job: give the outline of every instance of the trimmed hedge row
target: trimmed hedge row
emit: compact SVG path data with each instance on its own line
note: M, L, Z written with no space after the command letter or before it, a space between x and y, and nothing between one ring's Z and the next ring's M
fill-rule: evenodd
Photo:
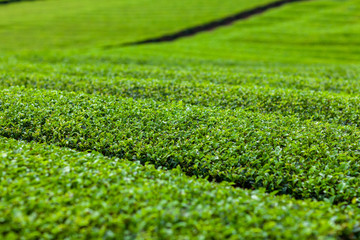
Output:
M247 64L230 66L218 66L213 63L211 65L207 64L194 63L183 66L182 63L190 61L179 61L174 65L167 57L165 62L156 62L136 60L129 60L116 56L116 59L106 58L102 56L97 56L92 58L88 56L84 57L74 56L59 57L59 53L52 58L44 53L41 57L27 56L21 56L21 60L11 57L0 59L0 79L10 84L14 81L25 81L34 82L47 80L49 85L53 81L59 81L59 79L63 79L74 82L87 80L94 81L101 79L115 82L125 78L168 80L182 82L182 81L236 85L254 85L303 90L325 91L350 94L360 94L360 89L359 72L358 68L349 66L345 67L303 66L296 66L278 65L270 66L258 63L251 65Z
M94 94L108 94L122 97L143 98L150 98L159 101L182 101L186 103L205 106L207 107L212 106L231 109L242 108L251 111L257 111L267 113L275 112L284 115L294 115L302 119L310 119L318 121L324 121L344 125L352 125L359 126L360 122L360 98L320 92L306 91L250 86L228 86L205 83L177 82L150 80L127 79L119 80L80 79L76 81L69 79L63 79L59 80L53 79L25 79L19 80L6 80L1 83L3 86L14 85L23 85L27 87L43 88L60 90L75 91L81 91Z
M7 137L51 143L76 149L81 151L94 150L106 155L153 164L171 169L179 166L185 173L207 178L210 180L234 182L236 186L247 188L266 188L268 192L276 191L299 198L327 199L332 202L356 203L359 196L360 176L360 164L358 160L360 153L360 133L358 129L350 126L340 126L310 121L302 121L297 118L248 112L241 110L225 110L211 109L179 103L166 103L119 98L111 96L98 97L84 94L28 89L15 87L0 92L0 134Z
M357 209L341 209L324 202L298 201L285 197L276 197L259 192L232 188L229 184L214 184L205 180L186 177L179 170L167 171L156 170L152 165L144 166L115 158L109 159L97 153L81 153L48 145L21 142L0 137L0 237L7 239L25 238L30 239L65 239L69 238L84 239L146 239L150 238L165 239L317 239L356 238L359 234L357 229L356 216Z

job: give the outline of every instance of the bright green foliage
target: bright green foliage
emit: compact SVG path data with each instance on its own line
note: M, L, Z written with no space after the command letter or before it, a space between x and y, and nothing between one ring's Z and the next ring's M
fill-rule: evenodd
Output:
M0 50L38 49L67 48L84 48L103 47L109 45L119 45L128 42L142 40L146 38L159 36L177 31L223 17L270 2L272 0L234 0L230 1L214 0L183 0L179 1L159 0L106 0L106 2L95 0L47 0L30 2L0 7Z
M221 1L189 0L178 1L158 0L154 1L144 0L123 1L109 0L105 4L95 0L81 0L75 1L67 0L57 1L49 0L15 4L0 8L0 35L1 41L0 50L14 52L45 49L46 53L55 49L97 49L96 54L102 56L114 55L119 57L126 55L136 57L143 54L163 57L169 60L174 57L183 58L185 62L190 58L218 60L237 60L258 62L282 62L314 64L319 63L360 63L360 55L358 46L360 37L359 0L321 0L293 3L237 23L172 43L158 44L121 48L122 43L158 36L200 24L273 1L267 0L246 1L242 0ZM113 46L110 50L105 50L107 46ZM83 51L77 54L83 55Z
M145 46L141 48L135 47L129 51L134 53L139 51L151 54L178 56L205 59L247 60L251 61L302 63L314 64L319 63L360 63L360 0L315 0L293 3L267 12L260 15L238 23L209 32L168 44Z
M229 85L254 86L303 90L322 91L353 95L360 95L360 68L356 65L316 65L312 66L301 64L265 64L246 62L197 60L181 59L155 58L151 56L136 55L132 56L128 55L120 57L114 55L106 56L97 52L90 56L85 56L74 54L72 57L71 52L57 53L58 54L41 52L41 54L20 54L15 57L8 55L0 59L0 84L4 87L17 84L34 87L64 89L67 84L69 91L74 84L74 90L86 83L89 89L94 88L100 84L106 88L114 88L121 87L123 80L141 81L145 79L152 81L169 81L177 83L189 82L194 83L211 83Z
M166 239L250 239L268 238L275 239L330 239L355 237L358 233L351 230L356 225L355 216L357 210L342 210L327 203L307 201L298 201L283 197L274 197L257 191L253 192L233 188L227 184L214 184L204 180L186 177L179 171L167 171L155 170L153 166L145 166L114 158L110 159L96 153L81 153L48 145L20 142L0 137L0 236L7 239L16 239L21 236L27 239L63 239L67 238L78 239L143 239L147 238Z
M160 36L270 2L266 0L247 1L193 0L174 1L164 0L110 0L106 1L84 0L47 0L0 5L0 238L10 239L29 238L61 239L65 238L172 239L359 239L360 131L359 124L360 64L360 0L318 0L293 3L234 24L171 43L121 47L122 43ZM30 143L15 140L35 141Z
M63 90L70 91L79 91L88 93L112 95L123 97L150 99L169 102L174 101L180 101L194 105L199 105L209 107L218 107L230 109L242 108L251 111L273 113L275 112L284 115L293 115L303 119L311 119L317 121L322 121L344 125L352 125L359 126L360 122L360 98L358 97L322 92L318 92L314 95L314 91L263 87L252 84L235 85L213 84L206 82L186 81L162 81L151 79L144 80L116 78L112 80L108 78L91 78L76 77L78 78L60 76L49 79L47 76L41 77L38 75L28 77L26 76L4 78L0 84L4 87L16 85L31 87Z
M278 191L283 194L289 194L296 198L328 199L332 202L340 202L351 203L354 198L360 197L359 190L360 183L359 176L360 165L357 160L360 155L360 133L357 128L326 124L310 121L302 121L297 118L246 112L242 110L228 110L212 109L175 103L164 103L152 101L140 101L111 97L99 97L83 94L52 91L29 90L20 88L1 91L0 135L25 140L34 140L73 148L81 151L94 150L106 155L153 164L158 167L175 168L179 166L185 173L206 178L210 180L234 182L238 187L253 188L265 188L269 191Z

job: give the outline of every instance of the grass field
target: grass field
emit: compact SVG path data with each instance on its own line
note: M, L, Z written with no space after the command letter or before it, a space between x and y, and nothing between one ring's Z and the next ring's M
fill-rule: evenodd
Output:
M1 27L0 34L3 40L0 48L5 50L12 49L28 49L31 45L31 49L78 48L91 48L114 44L117 45L150 37L154 37L226 16L233 13L272 1L270 0L261 0L245 1L241 0L227 1L213 0L179 1L155 0L157 1L143 0L125 1L107 0L106 4L95 0L80 0L76 1L66 0L48 0L44 1L25 2L1 7L0 12L0 23Z
M219 1L111 0L104 2L89 0L45 0L41 1L21 1L0 5L0 238L5 239L349 239L360 239L360 97L360 0L318 0L293 2L234 23L174 41L130 46L122 44L170 34L273 2L264 0L251 1L239 0Z

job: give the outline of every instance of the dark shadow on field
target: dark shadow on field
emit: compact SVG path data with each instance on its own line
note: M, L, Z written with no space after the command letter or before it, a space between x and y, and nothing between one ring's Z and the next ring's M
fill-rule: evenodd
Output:
M133 42L122 44L105 46L106 49L119 47L124 46L130 46L146 44L152 43L169 42L182 38L192 36L199 33L206 31L210 31L223 26L231 24L237 21L249 18L255 15L258 15L267 11L271 9L280 7L286 4L305 1L311 1L309 0L279 0L274 2L264 5L248 10L220 19L215 20L201 25L189 28L170 34L154 38Z
M6 0L2 1L0 0L0 5L3 5L8 4L21 2L30 1L36 1L34 0Z

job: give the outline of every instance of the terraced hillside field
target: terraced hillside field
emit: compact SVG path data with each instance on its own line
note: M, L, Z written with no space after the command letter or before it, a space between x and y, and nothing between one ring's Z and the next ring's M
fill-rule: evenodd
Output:
M273 1L269 0L190 1L140 0L108 1L78 0L44 0L40 1L15 1L0 5L0 238L5 239L351 239L360 239L360 120L360 41L360 0ZM166 36L187 32L173 41L162 42ZM221 27L225 18L247 15ZM190 29L201 29L210 23L218 23L210 30L197 32ZM145 39L159 39L151 43L137 44Z

